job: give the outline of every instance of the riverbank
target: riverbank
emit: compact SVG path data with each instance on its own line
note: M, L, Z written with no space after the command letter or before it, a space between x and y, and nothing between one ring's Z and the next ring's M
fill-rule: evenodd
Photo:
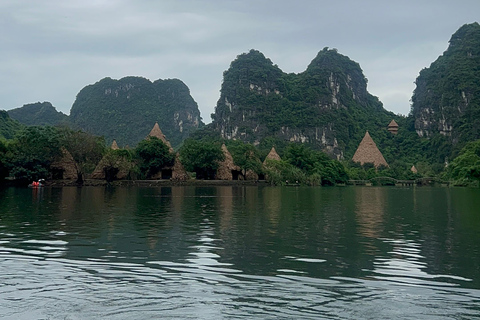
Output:
M193 179L185 181L163 180L117 180L109 183L104 180L90 179L85 179L83 185L78 185L75 180L54 180L46 182L46 186L52 186L56 187L71 186L127 186L148 187L167 186L227 186L234 185L261 186L265 186L269 184L265 180L261 181L249 180L197 180Z

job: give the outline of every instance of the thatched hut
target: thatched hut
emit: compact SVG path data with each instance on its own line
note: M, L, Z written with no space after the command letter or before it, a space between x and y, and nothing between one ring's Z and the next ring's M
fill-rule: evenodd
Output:
M281 158L278 154L275 149L275 147L272 147L269 153L266 157L263 163L264 164L265 164L267 160L277 160L277 161L281 160Z
M413 165L410 170L411 170L411 172L415 174L419 172L418 171L416 167L414 166L416 165Z
M70 180L74 180L78 178L77 169L77 164L68 150L62 147L61 151L63 155L59 159L53 162L50 167L52 174L51 178L57 180L63 180L61 179Z
M99 162L90 176L91 179L105 179L109 181L116 179L126 179L128 176L134 164L129 160L125 158L120 156L116 156L108 152ZM120 150L117 143L115 139L114 139L111 146L111 150Z
M166 144L169 148L170 152L172 152L173 154L174 151L170 143L166 138L166 137L161 130L158 124L158 122L157 121L147 137L155 137L159 139Z
M184 168L179 158L179 154L178 152L175 156L174 162L172 166L168 166L161 168L161 170L150 178L154 180L159 179L169 179L177 181L185 181L189 179L189 175L188 174Z
M220 180L238 180L241 173L241 171L240 167L235 165L232 156L225 145L226 144L222 144L222 151L224 154L225 158L221 163L220 161L219 166L216 173L215 179Z
M352 159L354 162L358 162L362 165L366 163L371 163L377 168L382 165L388 167L388 164L382 154L369 134L367 130L364 137L360 143Z
M185 181L189 179L190 178L179 158L179 153L176 153L174 164L172 168L172 179L178 181Z
M112 143L111 148L113 150L119 150L118 143L117 145L115 138Z
M174 162L173 166L168 166L163 168L156 174L151 179L170 179L178 181L184 181L189 179L189 176L183 166L179 158L179 154L176 153ZM147 139L150 137L155 137L159 139L167 145L171 153L175 153L170 143L159 127L158 123L157 121L147 137Z
M396 122L396 121L392 119L392 120L389 124L387 130L393 134L396 135L398 132L399 126Z
M124 157L120 156L116 156L108 152L97 165L95 169L90 176L91 179L105 179L109 181L125 179L128 177L130 172L133 167L133 163L128 159Z

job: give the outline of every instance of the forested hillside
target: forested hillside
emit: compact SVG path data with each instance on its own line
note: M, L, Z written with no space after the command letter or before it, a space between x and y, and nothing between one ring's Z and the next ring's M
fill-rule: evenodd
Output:
M12 139L15 135L16 133L20 131L23 126L17 121L10 118L8 112L3 110L0 110L0 139Z
M229 69L225 71L219 99L213 117L212 129L220 134L223 139L238 139L258 144L267 138L306 143L323 150L338 159L351 157L366 131L370 130L377 141L388 138L386 127L391 120L400 118L384 109L381 102L367 91L367 81L359 65L334 49L323 48L304 72L297 74L286 74L260 52L255 50L239 55L231 64Z
M475 23L465 25L452 35L448 49L428 68L423 69L416 80L416 88L413 95L411 113L415 122L415 129L419 136L429 138L432 142L431 148L437 149L441 153L436 157L441 158L454 156L467 142L480 138L480 25Z
M177 146L194 130L203 125L197 105L191 96L188 87L181 81L177 79L159 80L152 82L147 79L139 77L126 77L119 80L105 78L95 84L87 86L80 91L71 109L70 120L72 124L92 134L104 136L109 144L114 138L120 146L134 146L148 135L154 124L158 122L163 132L170 141L173 147Z
M19 108L13 109L8 111L9 116L14 119L26 125L41 125L39 126L49 125L53 126L58 125L68 125L68 116L56 110L54 106L49 102L36 102L38 103L27 104Z

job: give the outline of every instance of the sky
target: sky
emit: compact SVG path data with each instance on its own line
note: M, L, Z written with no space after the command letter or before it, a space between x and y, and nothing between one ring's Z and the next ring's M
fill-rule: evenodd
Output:
M49 101L60 111L68 114L79 90L106 77L117 79L127 76L141 76L151 80L177 78L186 84L199 107L204 122L209 123L219 97L223 74L238 55L253 49L259 50L284 72L302 73L323 47L335 48L342 54L359 63L368 81L368 91L379 98L386 109L398 114L407 115L410 111L410 101L420 69L428 67L447 49L450 36L465 23L480 22L480 0L361 0L183 0L0 0L0 109L9 110L29 103Z

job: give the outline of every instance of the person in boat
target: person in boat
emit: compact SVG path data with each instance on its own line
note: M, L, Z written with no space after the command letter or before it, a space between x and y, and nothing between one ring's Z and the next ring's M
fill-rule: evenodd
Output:
M43 184L45 180L43 179L39 179L38 181L34 181L28 186L33 187L34 187L34 188L43 186Z

